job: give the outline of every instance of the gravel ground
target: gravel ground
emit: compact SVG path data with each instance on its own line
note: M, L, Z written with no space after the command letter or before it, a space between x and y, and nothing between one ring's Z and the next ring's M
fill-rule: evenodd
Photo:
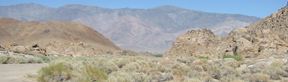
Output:
M47 66L49 65L47 64L0 64L0 81L3 82L33 82L37 81L34 79L23 77L27 74L37 74L37 71L41 69L42 67Z

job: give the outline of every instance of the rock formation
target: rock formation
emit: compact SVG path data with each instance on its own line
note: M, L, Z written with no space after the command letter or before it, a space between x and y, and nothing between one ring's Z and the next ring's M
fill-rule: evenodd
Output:
M171 55L181 56L185 55L186 56L193 56L197 57L202 56L210 56L214 54L215 52L215 50L219 44L220 40L212 31L207 29L203 29L202 31L200 30L191 30L186 33L181 35L174 41L172 46L169 51L166 52L165 56L173 56Z
M272 56L275 57L281 57L288 54L288 6L282 8L278 11L263 19L244 28L235 29L230 32L228 36L223 37L220 39L208 30L204 29L200 31L191 30L184 34L179 36L174 42L172 47L165 54L165 56L186 56L186 55L199 57L200 56L206 56L208 55L212 57L217 57L221 58L224 55L242 55L246 58L255 57L260 58Z

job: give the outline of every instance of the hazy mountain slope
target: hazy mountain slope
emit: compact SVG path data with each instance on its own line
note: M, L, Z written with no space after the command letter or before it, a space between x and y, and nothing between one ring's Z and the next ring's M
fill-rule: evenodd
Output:
M145 50L149 49L152 50L162 49L162 51L169 48L176 37L181 34L188 30L195 29L207 28L212 30L215 34L219 36L223 36L228 35L228 32L235 28L239 28L244 27L256 21L260 20L260 18L242 15L234 14L229 14L209 13L200 11L190 10L178 7L172 6L161 6L153 8L147 9L129 9L131 8L113 9L103 8L94 6L80 5L67 5L57 8L51 8L32 3L30 4L21 4L14 8L15 5L7 6L0 6L0 17L9 17L24 21L73 21L84 24L98 31L108 38L116 44L125 49L140 50L144 49ZM39 15L28 14L33 11L39 13ZM16 15L10 15L10 13L14 13ZM26 11L17 12L22 10Z
M45 21L43 20L47 18L48 15L49 17L50 13L54 13L57 9L56 8L52 8L44 6L39 4L30 3L28 4L17 4L9 6L0 6L0 16L3 17L7 17L23 21Z

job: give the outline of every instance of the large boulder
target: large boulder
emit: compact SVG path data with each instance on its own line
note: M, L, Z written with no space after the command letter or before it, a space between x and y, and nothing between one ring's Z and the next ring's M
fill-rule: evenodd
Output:
M22 52L26 52L28 50L23 46L15 46L14 48L13 46L13 51Z
M191 30L186 33L179 36L173 43L172 47L167 51L166 52L164 56L193 56L197 57L204 56L215 56L213 55L217 52L214 51L217 51L217 46L219 45L220 39L215 35L214 34L211 30L207 29L202 29L204 30Z

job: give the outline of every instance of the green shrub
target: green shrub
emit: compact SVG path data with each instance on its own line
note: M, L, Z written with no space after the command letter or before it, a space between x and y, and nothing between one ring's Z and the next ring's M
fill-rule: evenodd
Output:
M18 53L19 54L21 52L17 51L13 51L13 53Z
M28 60L27 59L23 57L19 57L18 60L20 64L24 64L28 62Z
M275 62L270 65L272 66L266 67L265 68L261 70L261 73L269 75L271 79L279 80L283 77L282 76L284 77L287 76L287 72L286 74L285 70L281 69L284 68L283 64L277 63Z
M7 62L6 60L6 64L15 64L19 63L17 58L11 57L9 55Z
M71 79L71 78L73 75L71 71L66 68L68 67L65 67L62 63L58 63L56 64L52 64L51 66L51 63L48 67L44 67L39 70L41 71L38 71L38 76L37 80L40 82L53 82L66 81L70 79Z
M106 72L99 69L94 68L90 65L88 65L83 68L84 69L81 75L79 76L78 77L79 81L82 82L95 82L93 81L102 82L103 80L107 80L108 78L108 74Z
M50 57L50 61L60 59L57 57Z
M40 58L45 62L47 63L51 61L50 60L48 57L44 56L39 56L39 58Z
M36 63L37 61L38 60L34 57L27 57L28 63Z
M8 56L0 56L0 64L5 64L8 59Z
M228 55L224 55L223 58L223 59L228 58L233 58L237 61L243 61L243 56L241 55L232 56Z
M153 56L158 57L162 57L164 55L162 54L153 54Z
M198 58L201 59L205 59L209 60L210 59L207 55L206 57L202 56Z
M35 58L36 60L35 64L36 63L43 63L43 59L41 58Z

